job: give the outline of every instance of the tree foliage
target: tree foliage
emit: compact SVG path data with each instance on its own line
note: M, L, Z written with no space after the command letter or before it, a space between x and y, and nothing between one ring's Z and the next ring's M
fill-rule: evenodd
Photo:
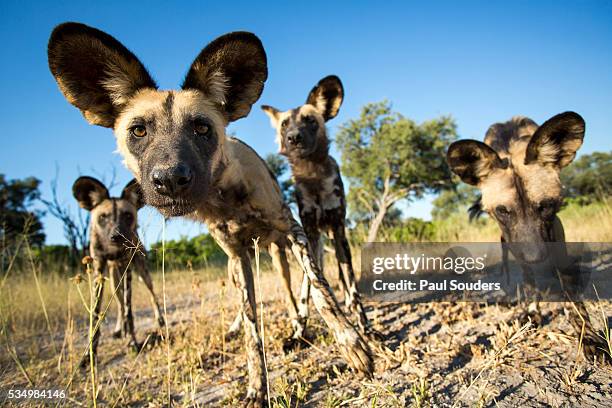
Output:
M582 156L567 167L561 171L561 179L562 183L565 187L565 195L572 198L600 199L603 197L609 196L612 191L612 152L594 152L594 153Z
M51 199L41 198L41 202L46 206L48 213L60 221L63 227L64 236L68 243L70 248L70 254L69 262L74 266L79 265L82 257L88 253L89 235L90 213L77 207L76 214L71 210L71 206L61 200L58 191L59 168L57 168L55 177L51 183ZM111 183L107 185L109 189L114 185L115 175L114 167Z
M284 157L279 154L271 153L266 156L265 160L268 167L278 182L281 188L285 202L290 203L295 202L294 193L294 187L293 180L285 174L289 171L289 165Z
M468 209L480 198L479 190L475 187L462 182L460 182L452 189L444 190L433 200L432 204L433 208L431 213L434 220L444 219L449 217L454 213L462 211L467 214Z
M419 199L426 193L435 193L450 185L451 173L445 160L447 147L457 138L456 123L451 117L445 116L424 122L419 124L393 111L389 102L385 101L364 106L358 119L350 120L342 125L336 137L336 142L342 157L342 172L350 184L348 199L352 215L356 220L370 223L367 241L373 241L388 212L398 201Z
M396 225L385 229L384 232L386 242L417 242L430 241L433 239L435 232L435 225L433 222L411 217L402 221Z
M223 250L219 247L210 234L201 234L192 238L182 237L177 240L170 240L165 242L165 263L171 266L182 269L187 267L198 268L202 268L207 266L212 263L222 263L226 262L227 258ZM158 242L151 245L149 256L154 265L161 265L162 255L162 242Z
M32 246L40 246L44 243L45 237L43 230L43 226L41 222L42 212L33 208L33 204L40 196L39 187L40 181L33 177L22 179L7 180L3 174L0 174L0 241L8 244L21 234L27 234L29 242Z

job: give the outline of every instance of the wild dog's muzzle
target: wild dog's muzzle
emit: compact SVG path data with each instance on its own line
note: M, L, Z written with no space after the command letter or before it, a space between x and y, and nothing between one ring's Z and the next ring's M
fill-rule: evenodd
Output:
M174 198L183 194L190 188L193 178L193 172L189 167L183 164L179 164L172 167L155 167L151 173L151 181L156 192L162 195L169 197Z

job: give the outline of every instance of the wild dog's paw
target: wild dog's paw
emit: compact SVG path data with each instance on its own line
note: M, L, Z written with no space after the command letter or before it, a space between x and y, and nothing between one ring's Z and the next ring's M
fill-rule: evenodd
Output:
M89 352L86 352L82 357L79 363L79 368L81 369L85 369L89 368L91 361ZM95 355L93 361L94 365L94 367L97 363Z
M116 339L123 337L123 333L121 329L120 329L112 332L112 337Z
M521 308L519 313L516 318L522 326L529 323L536 328L544 326L546 321L546 317L542 312L537 302L532 302L525 307Z
M386 340L386 336L381 332L375 329L370 325L369 325L364 328L361 329L364 336L365 336L370 340L377 342L382 342Z
M374 365L371 351L367 343L352 326L337 334L337 339L339 346L340 352L351 368L358 372L362 373L369 377L371 377L374 370Z
M301 349L306 348L310 346L310 342L308 342L305 338L301 336L297 337L292 335L291 337L287 338L283 341L283 352L287 354L288 353Z
M142 349L143 351L143 344L136 341L130 341L127 346L128 346L128 350L129 350L134 353L138 354Z
M225 333L224 338L225 342L229 342L237 338L240 334L240 328L236 329L238 330L233 330L231 329L229 330Z
M265 389L256 390L255 388L248 387L247 394L244 401L244 407L249 408L263 408L266 404L265 394L266 395Z
M601 363L608 365L612 365L612 358L610 354L612 351L609 346L607 342L603 338L596 335L593 336L585 335L584 339L583 337L582 348L583 354L588 362L592 362Z

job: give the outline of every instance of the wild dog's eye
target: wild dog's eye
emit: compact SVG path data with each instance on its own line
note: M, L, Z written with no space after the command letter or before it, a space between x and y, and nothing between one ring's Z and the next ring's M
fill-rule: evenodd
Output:
M284 120L283 120L281 124L281 128L284 129L288 126L289 122L289 121L290 120L286 119Z
M104 225L108 221L109 215L107 214L100 214L98 218L98 222L100 225Z
M502 205L498 205L495 209L495 211L497 215L502 217L506 217L511 214L510 213L510 212L506 206Z
M314 127L317 125L317 121L315 117L310 115L309 115L305 117L304 120L309 126Z
M138 138L141 138L146 136L147 134L146 128L144 126L140 125L137 125L130 128L130 133L134 136Z
M203 136L208 135L210 131L210 127L206 122L198 120L197 119L194 123L194 132L199 135Z

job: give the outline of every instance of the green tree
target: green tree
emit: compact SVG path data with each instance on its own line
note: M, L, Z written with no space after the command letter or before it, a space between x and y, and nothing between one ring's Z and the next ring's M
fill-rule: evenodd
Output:
M582 156L561 171L561 179L562 183L565 187L565 194L569 197L576 198L599 199L603 197L609 196L612 191L612 152L596 152Z
M286 175L289 169L289 165L284 157L279 154L271 153L266 156L265 160L268 167L279 183L285 202L290 203L295 202L294 193L294 185L292 179Z
M418 124L398 113L392 111L390 102L384 101L363 106L359 119L350 120L342 125L336 137L336 142L342 157L342 172L350 184L348 199L353 215L363 222L369 222L367 241L371 242L376 239L379 229L390 209L401 200L412 200L422 197L424 193L437 192L450 185L451 173L446 162L446 149L457 138L456 125L452 118L445 116Z
M44 244L45 236L41 220L42 212L37 210L33 209L34 202L40 198L40 194L39 189L40 181L33 177L22 179L7 180L3 174L0 174L0 242L9 244L14 241L16 237L22 234L27 234L29 243L34 246L39 247Z
M436 220L448 218L452 214L461 211L466 211L480 199L479 189L465 183L458 183L455 188L442 191L440 193L432 202L432 218Z

